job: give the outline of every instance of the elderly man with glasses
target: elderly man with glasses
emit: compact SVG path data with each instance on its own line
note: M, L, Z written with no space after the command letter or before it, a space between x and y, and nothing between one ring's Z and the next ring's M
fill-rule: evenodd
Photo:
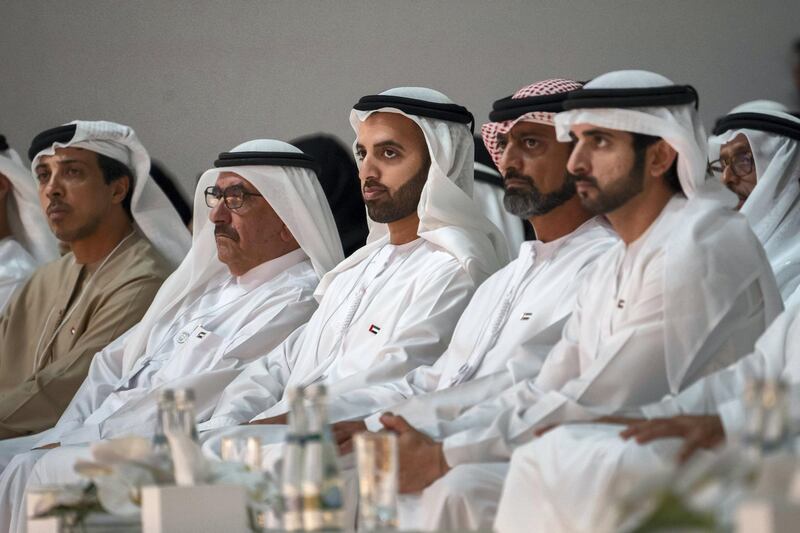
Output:
M0 479L0 532L20 529L24 520L22 498L30 474L30 484L75 482L74 461L89 455L89 442L128 435L152 436L156 425L157 399L163 389L193 388L198 421L208 417L222 390L244 366L262 352L280 344L295 329L307 322L317 306L313 293L321 276L344 258L334 220L314 170L315 162L290 144L261 140L248 142L219 157L214 168L202 175L195 194L196 224L192 247L183 262L162 286L141 322L95 356L87 378L54 428L27 438L27 452L13 458ZM0 445L0 454L11 452Z
M782 104L761 100L740 105L718 120L709 141L709 152L714 161L708 165L710 169L739 199L737 209L745 216L764 247L784 301L793 294L800 284L800 241L796 238L800 230L800 118L792 115Z

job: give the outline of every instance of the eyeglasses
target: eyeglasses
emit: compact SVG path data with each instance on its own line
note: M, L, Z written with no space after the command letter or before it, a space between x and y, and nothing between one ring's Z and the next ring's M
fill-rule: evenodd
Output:
M720 179L726 167L730 167L733 174L738 178L742 178L753 172L754 168L754 160L751 153L741 153L729 158L721 158L708 164L708 171Z
M247 192L240 185L235 185L223 190L216 186L207 187L204 192L206 205L210 208L215 208L219 203L222 198L225 205L229 210L236 211L242 207L247 196L252 196L261 197L261 194Z

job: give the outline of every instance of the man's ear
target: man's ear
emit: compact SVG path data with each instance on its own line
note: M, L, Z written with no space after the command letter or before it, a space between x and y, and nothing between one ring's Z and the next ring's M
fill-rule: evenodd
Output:
M8 196L11 191L11 186L10 182L6 176L0 173L0 200L4 200Z
M292 243L296 242L295 238L289 229L285 224L282 224L281 229L279 235L282 241L288 243Z
M653 176L663 176L672 166L677 157L677 153L675 149L662 139L651 145L649 152L650 166L650 174Z
M112 201L115 203L121 204L126 197L130 188L131 180L129 176L123 176L111 182L110 185L112 189Z

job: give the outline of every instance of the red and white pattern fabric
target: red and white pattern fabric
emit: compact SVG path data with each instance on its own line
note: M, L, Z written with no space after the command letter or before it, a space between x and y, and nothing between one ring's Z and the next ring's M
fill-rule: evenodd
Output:
M538 111L525 114L515 119L501 122L490 122L481 126L481 132L484 143L495 164L498 165L502 152L497 145L497 134L505 134L518 122L522 121L553 125L555 113ZM520 89L512 95L511 99L518 99L536 96L550 95L568 92L582 88L582 84L573 80L561 79L548 79L531 84Z

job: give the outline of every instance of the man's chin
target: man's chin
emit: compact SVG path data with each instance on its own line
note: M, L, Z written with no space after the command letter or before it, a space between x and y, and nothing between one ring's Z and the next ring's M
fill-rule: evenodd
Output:
M56 239L65 243L70 243L80 238L80 231L68 228L66 228L62 225L52 225L51 223L50 228Z

